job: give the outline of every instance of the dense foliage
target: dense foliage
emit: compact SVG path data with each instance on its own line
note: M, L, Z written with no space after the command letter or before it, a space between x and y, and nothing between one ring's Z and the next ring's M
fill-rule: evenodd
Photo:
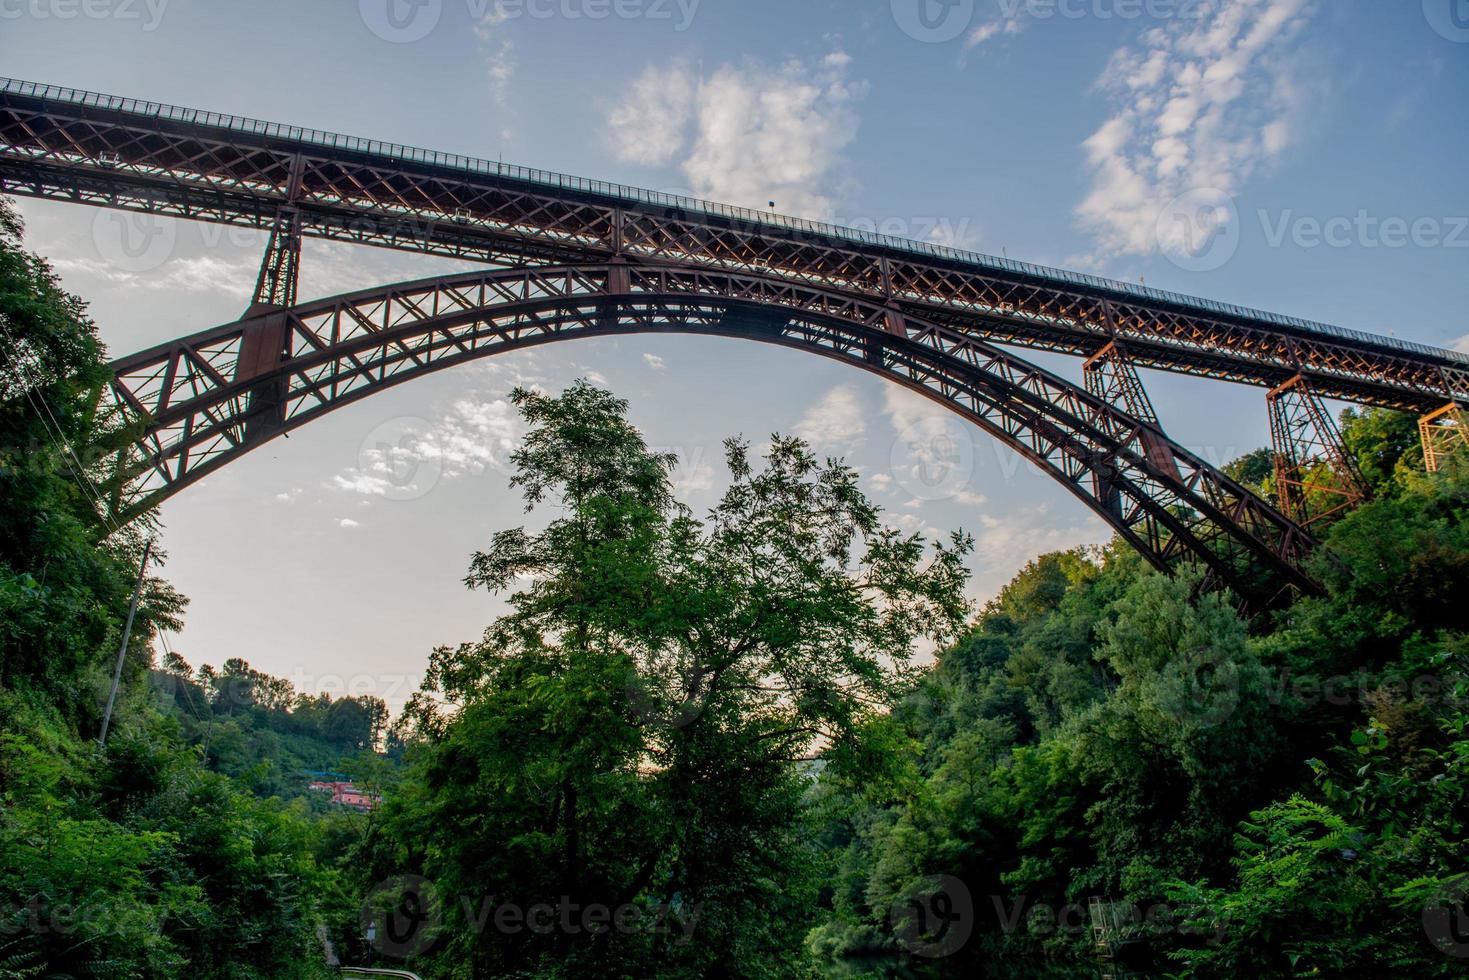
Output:
M195 669L159 644L185 600L150 575L125 661L123 693L105 750L96 735L148 522L109 535L82 474L105 472L81 449L125 436L96 406L105 357L81 303L61 290L44 261L21 250L19 221L0 209L0 977L326 977L323 937L348 962L403 960L430 977L852 977L1097 975L1101 970L1206 977L1460 976L1469 950L1469 638L1469 471L1424 475L1412 419L1380 411L1346 413L1342 432L1375 497L1328 528L1312 571L1327 591L1249 621L1187 574L1162 577L1120 544L1039 556L975 616L963 599L968 538L931 543L887 529L850 468L790 439L727 444L728 490L710 513L696 516L672 498L669 457L649 451L618 398L591 386L514 396L529 428L512 481L541 525L499 532L471 557L465 584L509 596L510 609L476 642L432 652L425 687L392 726L379 700L306 695L236 659ZM311 771L346 772L384 795L370 816L335 809L305 787ZM1270 454L1257 451L1228 468L1267 496L1273 492Z
M555 398L519 390L514 396L531 429L513 460L528 506L552 505L557 513L540 532L503 531L471 562L468 585L513 593L512 612L492 625L480 643L435 652L426 692L414 704L415 762L410 780L387 806L382 838L365 858L379 878L409 872L432 881L443 918L413 944L435 975L785 976L800 968L802 936L815 917L815 868L800 806L815 759L853 774L877 761L867 733L902 682L914 640L950 637L963 621L964 538L933 547L882 526L849 468L819 463L799 441L776 438L758 466L743 443L728 444L729 490L703 521L672 501L668 473L675 460L651 452L625 417L625 404L584 383Z
M1469 688L1469 474L1462 468L1432 478L1420 472L1408 421L1376 411L1346 416L1347 445L1375 481L1375 498L1329 529L1313 570L1330 591L1247 625L1217 596L1194 600L1189 580L1159 578L1120 548L1044 556L1013 580L897 710L914 762L904 781L881 785L826 776L819 789L832 912L807 943L833 969L903 972L913 964L894 943L890 910L915 891L962 904L974 934L940 971L982 972L996 962L1083 962L1092 955L1096 923L1111 925L1112 952L1143 967L1195 976L1458 976L1469 947L1463 916L1469 889L1469 742L1465 742ZM1266 475L1249 457L1236 469Z
M94 414L97 389L106 377L102 348L80 302L60 289L45 261L20 249L20 221L0 201L0 344L5 349L0 397L0 883L0 977L272 977L317 975L324 967L314 930L336 894L336 873L321 862L341 815L313 815L304 798L290 803L251 792L250 785L213 770L190 737L191 723L148 685L151 640L158 625L172 625L184 602L164 582L150 576L124 667L125 688L104 752L95 743L122 626L149 524L107 536L85 479L96 460L77 448L104 440L110 421ZM206 756L216 763L225 755L217 741Z

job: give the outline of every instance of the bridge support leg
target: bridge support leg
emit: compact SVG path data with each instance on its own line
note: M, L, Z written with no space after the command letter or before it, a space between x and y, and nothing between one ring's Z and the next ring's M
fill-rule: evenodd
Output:
M1113 340L1083 364L1084 387L1091 393L1122 409L1128 414L1155 427L1159 425L1159 420L1134 365L1117 343Z
M285 420L286 382L274 374L285 357L289 329L286 314L272 313L253 319L246 327L237 362L235 381L261 379L249 388L244 424L244 436L247 442L266 439L282 430Z
M1153 465L1175 477L1181 478L1178 463L1169 448L1156 412L1134 365L1123 349L1113 340L1083 364L1084 385L1089 392L1144 423L1138 435L1144 455Z
M1335 422L1303 376L1299 375L1267 394L1274 456L1276 493L1283 511L1305 527L1342 515L1371 496L1366 483L1355 463L1348 455Z
M1457 402L1452 402L1444 407L1420 419L1420 432L1426 470L1431 473L1440 471L1451 453L1469 450L1469 412Z
M301 225L298 213L292 210L280 213L272 231L259 275L252 303L246 315L251 316L267 311L287 308L296 305L301 245Z

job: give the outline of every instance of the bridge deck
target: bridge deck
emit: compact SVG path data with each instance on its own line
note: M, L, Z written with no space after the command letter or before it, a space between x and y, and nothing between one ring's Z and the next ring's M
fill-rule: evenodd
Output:
M300 215L303 234L505 264L600 261L620 257L641 263L688 262L816 284L869 297L943 325L1007 343L1089 357L1118 339L1138 365L1270 387L1303 373L1318 392L1356 402L1426 412L1457 398L1469 402L1469 355L1347 329L1087 275L757 211L461 156L239 117L15 80L0 80L0 192L271 228L285 209Z

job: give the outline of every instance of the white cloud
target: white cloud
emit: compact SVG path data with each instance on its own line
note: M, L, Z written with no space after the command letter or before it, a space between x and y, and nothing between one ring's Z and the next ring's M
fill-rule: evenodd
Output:
M1469 354L1469 333L1449 342L1449 349L1459 352Z
M884 410L893 428L899 435L912 436L937 436L945 432L953 423L956 417L952 412L937 403L897 384L884 387Z
M665 167L677 158L695 196L760 209L774 200L777 212L830 220L835 210L833 194L845 162L845 150L853 142L860 121L855 108L866 87L847 78L851 57L838 50L811 64L795 60L773 69L753 63L742 66L725 65L703 80L687 65L679 62L667 68L648 67L637 77L627 95L608 115L607 138L617 156L626 162Z
M514 43L508 38L498 37L500 26L510 18L501 3L486 3L482 14L473 26L473 32L479 44L486 63L486 68L491 87L491 93L497 105L504 109L509 103L509 85L513 78L517 64Z
M831 389L803 415L793 428L793 433L817 448L849 448L864 437L866 426L865 412L853 385L841 385Z
M660 372L666 370L666 363L663 358L657 355L649 353L642 354L644 360L652 370Z
M102 259L83 256L62 256L51 259L53 267L63 275L82 274L95 276L112 285L175 293L237 293L249 297L253 292L258 274L259 258L228 259L208 254L171 259L158 268L143 272L128 271Z
M966 40L965 45L966 49L977 47L999 35L1003 28L1002 22L994 21L982 25L974 30Z
M988 497L964 487L951 492L950 499L958 504L969 507L980 507L988 502Z
M686 128L693 111L698 82L689 66L683 63L676 63L665 69L650 65L646 67L612 111L608 120L608 133L618 157L627 162L651 166L668 165L686 144Z
M350 529L360 527L360 523L350 518L343 518L338 521L340 528Z
M1255 173L1274 160L1292 144L1306 100L1305 88L1293 73L1291 43L1315 11L1314 0L1238 0L1228 4L1200 4L1193 14L1144 31L1138 43L1115 52L1097 85L1112 105L1114 114L1083 143L1091 178L1090 191L1075 210L1081 226L1092 234L1104 255L1147 254L1184 243L1158 239L1192 234L1187 227L1172 228L1158 219L1164 208L1181 194L1206 189L1234 197Z
M1019 34L1024 30L1025 24L1023 17L1026 11L1026 6L1018 4L1011 4L1007 13L1005 3L1000 3L1000 18L982 24L973 30L965 40L964 51L968 52L1002 35L1009 36Z
M1097 517L1089 516L1071 526L1056 526L1060 515L1051 515L1047 506L1043 505L1030 511L1019 513L1008 513L1002 518L983 516L972 531L975 538L974 567L983 584L996 589L1032 560L1046 553L1069 550L1083 544L1101 544L1110 540L1112 532L1106 523Z
M715 469L705 462L682 463L682 460L671 478L676 497L685 498L695 494L706 493L714 488L715 480Z
M359 453L357 466L334 476L328 485L334 490L370 497L418 497L440 480L482 475L490 470L506 470L509 457L522 440L522 421L517 411L506 398L476 391L451 403L436 419L391 419L369 433ZM496 379L495 390L503 391L506 384L531 386L533 378L502 365L484 365L482 376Z

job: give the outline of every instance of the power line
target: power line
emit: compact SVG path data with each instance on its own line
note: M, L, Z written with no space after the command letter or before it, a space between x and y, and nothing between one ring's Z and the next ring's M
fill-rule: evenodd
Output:
M66 439L64 431L47 404L16 352L19 347L4 321L0 319L0 330L4 333L7 344L7 354L11 361L13 372L25 397L40 420L48 435L57 446L64 450L63 461L76 479L91 496L104 524L110 524L113 531L119 530L108 513L100 493Z
M4 334L7 345L6 352L11 362L13 376L53 443L53 448L60 447L62 460L77 481L90 496L102 522L113 534L121 529L112 516L99 489L66 438L65 433L20 357L34 358L17 343L4 319L0 319L0 331ZM164 626L156 621L152 625L166 653L171 652ZM139 587L141 587L141 572L153 543L150 538L145 544L144 559L140 567ZM129 613L129 633L134 606Z

